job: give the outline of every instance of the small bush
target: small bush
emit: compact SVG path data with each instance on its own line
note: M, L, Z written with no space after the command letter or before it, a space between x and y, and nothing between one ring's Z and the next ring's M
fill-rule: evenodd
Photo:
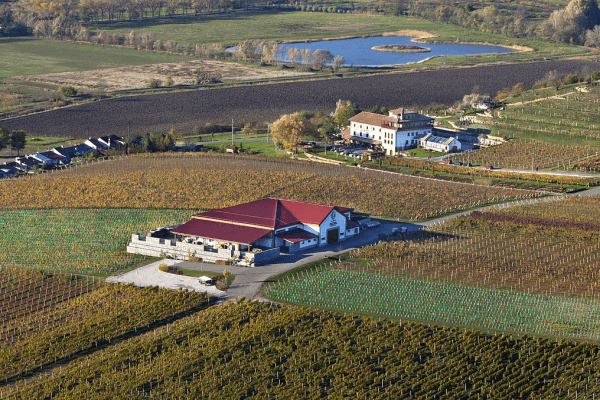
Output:
M160 272L161 271L164 272L168 272L169 270L169 266L165 263L161 263L158 268Z
M227 261L228 260L216 260L215 263L217 265L226 265Z
M168 87L172 87L174 84L174 82L171 76L167 76L166 80L165 81L165 85Z
M223 275L224 277L228 277L230 274L230 272L226 269L228 268L224 268Z
M201 259L199 257L191 256L190 256L188 260L188 261L193 262L201 262Z
M62 96L69 97L73 97L77 95L77 90L72 86L62 86L59 88L59 92Z
M156 88L160 87L162 82L158 79L155 79L152 78L148 79L148 88Z

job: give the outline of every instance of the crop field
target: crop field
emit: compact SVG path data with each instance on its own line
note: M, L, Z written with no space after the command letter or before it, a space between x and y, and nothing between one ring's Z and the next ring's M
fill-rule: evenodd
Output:
M475 162L497 166L530 169L533 164L540 167L554 167L570 170L598 170L597 161L600 148L599 142L600 116L597 111L600 100L600 86L578 84L565 87L558 91L554 88L527 91L506 99L507 105L504 110L495 112L495 118L478 118L486 123L472 126L489 129L493 135L518 139L509 143L472 152L470 156ZM456 160L466 157L455 156Z
M329 398L424 399L428 398L495 399L537 398L552 400L578 398L591 399L600 394L598 382L600 370L597 364L598 344L467 332L462 329L418 324L410 322L394 323L293 307L275 307L257 302L237 302L209 308L168 326L73 362L52 374L17 383L3 389L3 398L8 400L42 398L68 399L133 398L179 399L188 398L233 398L274 399Z
M600 267L600 240L597 216L600 209L600 197L593 197L543 201L537 204L509 207L502 210L496 209L459 218L430 229L409 240L395 241L365 247L351 253L351 259L362 261L354 266L348 264L347 269L396 276L403 276L418 279L495 289L570 297L574 296L597 299L600 292L597 272Z
M154 228L184 222L194 213L189 210L109 209L51 209L34 210L3 210L0 216L1 224L4 228L4 232L0 238L0 264L50 268L55 270L106 275L147 259L143 256L126 253L125 248L129 242L133 233L143 233Z
M536 192L448 182L366 170L273 158L215 155L208 153L182 154L165 153L149 156L139 156L102 161L57 172L16 179L0 181L0 209L95 208L186 209L190 210L222 208L267 197L276 197L349 207L361 212L397 218L414 219L504 200L537 196ZM147 227L185 220L185 211L167 211L164 215L159 211L139 211L139 216L133 211L123 211L132 221L127 220L102 229L133 233ZM85 241L86 236L101 228L94 222L86 232L86 223L80 223L80 227L69 228ZM14 211L13 223L23 223L19 213L27 215L30 211ZM114 209L107 218L117 220L120 212ZM14 235L22 235L21 230L27 228L19 226ZM145 215L153 216L139 226ZM23 248L29 248L29 244L23 241ZM32 258L24 253L23 258Z
M454 155L450 157L453 161L469 162L480 165L491 165L495 167L515 169L533 170L535 168L553 168L551 167L572 169L586 161L589 156L598 156L598 150L588 147L552 144L539 141L513 140L506 143L473 151L468 154L462 154ZM592 170L581 167L579 170Z
M522 81L529 88L549 71L557 70L567 74L584 68L597 69L596 63L578 61L548 61L548 62L466 68L409 73L384 74L362 77L261 85L256 85L145 96L134 96L91 103L13 119L0 121L1 126L11 130L23 129L27 134L64 137L66 131L74 137L84 138L113 134L126 136L130 126L132 135L150 133L166 133L173 128L177 134L188 134L209 122L215 124L230 124L232 119L238 122L262 124L266 121L274 121L283 114L303 110L327 113L334 111L336 101L347 98L366 110L376 105L385 105L391 108L400 107L424 109L431 105L452 104L471 92L474 86L479 86L481 92L493 95L505 87L511 87ZM395 90L381 90L392 86Z
M580 339L600 339L600 301L588 299L548 296L465 286L342 270L333 268L316 269L309 273L294 276L286 281L275 284L266 291L266 297L280 302L307 305L322 308L347 310L353 312L376 314L396 318L432 321L439 323L461 325L486 329L523 332L547 335L574 337Z
M0 381L6 382L18 377L29 375L59 361L69 361L88 351L116 340L120 340L138 331L142 332L165 323L171 318L200 310L210 304L209 298L205 294L183 291L173 291L155 288L137 288L121 285L111 285L85 277L57 274L43 271L2 266L0 270L0 309L9 310L7 320L3 311L3 319L0 323Z

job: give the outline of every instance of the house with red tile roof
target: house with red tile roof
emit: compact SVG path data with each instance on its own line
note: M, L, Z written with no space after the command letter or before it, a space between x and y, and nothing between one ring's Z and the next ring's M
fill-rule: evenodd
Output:
M168 255L174 258L188 259L192 256L207 261L215 262L221 260L248 265L263 265L278 257L281 250L292 253L306 249L342 242L359 233L360 225L351 219L353 209L349 208L273 198L266 198L252 202L206 212L194 215L190 221L169 229L172 239L147 238L137 234L133 235L128 251L148 255Z

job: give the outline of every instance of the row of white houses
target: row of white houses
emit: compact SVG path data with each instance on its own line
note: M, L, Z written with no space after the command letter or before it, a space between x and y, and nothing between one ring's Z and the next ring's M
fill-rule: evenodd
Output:
M62 146L43 152L39 152L27 155L16 157L14 161L0 165L0 178L10 177L20 173L27 173L35 166L41 167L45 165L53 166L69 164L75 158L84 156L91 153L96 154L104 150L114 149L117 144L124 144L123 139L115 135L110 135L97 138L90 138L83 143L66 147Z

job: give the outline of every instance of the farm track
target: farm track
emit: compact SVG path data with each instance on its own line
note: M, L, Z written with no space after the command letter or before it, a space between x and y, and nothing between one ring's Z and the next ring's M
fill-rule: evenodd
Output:
M22 129L31 135L63 136L67 135L80 138L109 134L127 135L129 126L132 134L143 134L147 132L166 132L172 128L177 132L189 132L210 122L228 124L233 120L241 122L257 122L272 121L282 114L302 110L332 112L338 99L349 99L365 109L377 104L392 107L400 106L418 108L433 104L451 104L471 92L474 86L479 86L480 91L494 96L499 90L522 82L528 87L552 70L569 73L587 69L591 70L600 69L600 63L585 61L567 60L536 63L513 64L408 73L385 74L362 77L236 87L164 94L127 97L103 101L0 121L3 127L11 130Z

